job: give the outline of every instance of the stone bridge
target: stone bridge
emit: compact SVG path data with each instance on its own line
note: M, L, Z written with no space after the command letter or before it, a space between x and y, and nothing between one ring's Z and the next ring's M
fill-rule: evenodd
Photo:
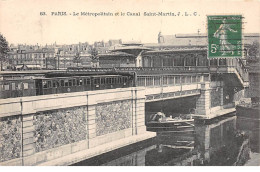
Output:
M0 165L69 165L97 155L143 140L154 137L156 133L146 132L145 121L145 103L149 102L193 96L197 96L195 116L199 118L208 119L221 115L235 111L233 104L244 94L240 92L247 86L246 72L241 65L241 63L233 61L231 66L207 67L195 68L186 66L179 68L160 68L156 69L148 68L123 68L120 70L132 71L136 71L136 87L91 91L49 95L4 99L0 100ZM110 70L112 69L86 69L89 70Z

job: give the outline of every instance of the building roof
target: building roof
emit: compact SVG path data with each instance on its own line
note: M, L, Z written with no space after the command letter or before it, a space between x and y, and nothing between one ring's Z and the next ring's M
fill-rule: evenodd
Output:
M161 43L157 43L160 45L165 46L169 45L174 46L207 46L208 42L207 35L206 33L197 34L199 33L195 34L185 34L167 35L159 35ZM256 33L245 33L244 35L243 33L243 38L244 44L251 44L255 41L259 41L260 37L260 34Z

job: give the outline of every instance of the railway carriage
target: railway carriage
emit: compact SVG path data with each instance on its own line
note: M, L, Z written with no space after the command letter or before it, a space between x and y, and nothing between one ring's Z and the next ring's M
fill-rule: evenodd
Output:
M22 79L4 80L0 81L0 85L1 99L19 97L54 94L74 92L78 92L94 90L113 89L118 88L129 87L134 86L134 77L130 75L99 75L79 76L75 76L71 75L67 76L60 77L60 76L44 78L26 79Z
M36 91L35 80L31 79L12 79L10 80L1 80L0 83L0 93L1 91L0 97L1 99L18 97L33 96L37 95L36 94L35 89Z

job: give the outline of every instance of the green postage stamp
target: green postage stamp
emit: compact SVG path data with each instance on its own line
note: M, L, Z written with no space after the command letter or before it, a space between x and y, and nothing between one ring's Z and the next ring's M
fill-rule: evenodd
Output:
M217 15L215 16L207 16L208 24L208 58L232 58L230 57L238 58L242 58L242 15Z

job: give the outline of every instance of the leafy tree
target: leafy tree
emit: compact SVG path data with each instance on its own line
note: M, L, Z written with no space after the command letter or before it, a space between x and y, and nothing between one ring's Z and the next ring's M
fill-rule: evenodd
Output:
M98 65L99 58L98 53L98 51L94 46L91 50L91 55L92 63L95 65L92 67L97 67Z
M0 33L0 54L1 66L1 70L3 70L3 62L7 61L8 59L7 53L9 50L8 43L3 35Z
M81 60L80 52L79 54L78 51L74 57L73 61L77 63L77 68L78 66L78 64Z
M252 63L257 62L259 62L260 60L260 56L259 58L260 53L259 48L260 50L259 46L259 42L255 41L254 41L252 45L249 47L248 52L248 61Z

